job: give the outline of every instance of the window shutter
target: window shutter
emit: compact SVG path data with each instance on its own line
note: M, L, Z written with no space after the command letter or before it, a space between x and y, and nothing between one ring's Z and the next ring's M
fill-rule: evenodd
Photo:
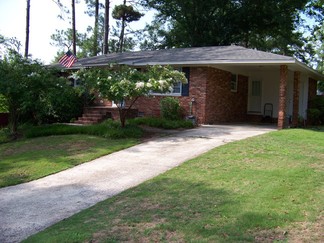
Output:
M182 72L184 72L186 77L188 81L188 83L186 84L182 84L182 90L181 95L184 96L189 96L189 92L190 78L190 68L188 67L183 67L182 70Z

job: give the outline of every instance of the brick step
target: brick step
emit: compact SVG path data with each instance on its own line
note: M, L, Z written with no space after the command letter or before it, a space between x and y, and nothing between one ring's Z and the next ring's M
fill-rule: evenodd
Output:
M108 113L109 114L96 114L84 113L82 116L82 117L87 118L97 118L108 117L112 115Z
M113 118L111 119L118 120L119 118L119 112L117 108L107 107L85 107L84 110L82 117L80 117L73 123L80 124L95 124L101 122L106 119L109 118ZM135 109L131 109L130 115L128 116L133 118L137 116L138 111Z
M111 111L105 110L85 110L84 113L89 114L98 114L102 115L107 113Z
M78 120L73 123L78 124L88 125L97 124L97 122L91 121L82 121Z
M78 121L90 121L99 122L104 119L102 117L98 118L88 117L80 117L79 116Z

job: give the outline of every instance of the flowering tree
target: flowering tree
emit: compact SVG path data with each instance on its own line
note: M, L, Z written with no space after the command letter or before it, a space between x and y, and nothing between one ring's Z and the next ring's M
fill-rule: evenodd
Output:
M128 112L136 101L141 96L148 96L153 92L166 93L172 91L173 85L179 82L188 83L184 73L175 70L168 66L148 66L144 72L127 66L112 66L109 70L101 68L102 69L94 69L80 70L77 74L80 79L88 85L90 84L97 91L101 97L115 102L119 111L121 126L125 126L126 119Z

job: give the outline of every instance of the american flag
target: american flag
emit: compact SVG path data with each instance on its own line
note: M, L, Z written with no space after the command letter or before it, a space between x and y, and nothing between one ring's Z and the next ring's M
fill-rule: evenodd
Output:
M70 50L64 54L59 60L59 63L64 66L68 68L70 68L77 60L77 58L73 55L71 51Z

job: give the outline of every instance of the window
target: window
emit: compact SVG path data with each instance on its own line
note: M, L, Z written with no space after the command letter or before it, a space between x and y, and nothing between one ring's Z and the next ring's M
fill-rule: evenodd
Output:
M172 92L169 93L173 94L179 94L180 96L182 89L182 84L183 83L179 82L173 85L173 87Z
M238 78L236 74L232 74L231 81L231 91L233 92L237 92L238 81L237 80Z
M172 88L172 91L164 93L152 92L152 94L157 95L167 95L180 96L182 93L182 82L177 82L179 83L174 84ZM182 70L182 68L178 68L177 70L181 72Z
M261 113L262 105L262 82L259 80L253 80L249 82L249 89L248 108L248 112L254 114L259 114Z
M179 82L175 84L174 84L172 88L172 91L164 93L154 92L153 92L150 94L157 95L161 95L161 96L165 95L169 95L180 96L182 91L182 84L183 83Z

